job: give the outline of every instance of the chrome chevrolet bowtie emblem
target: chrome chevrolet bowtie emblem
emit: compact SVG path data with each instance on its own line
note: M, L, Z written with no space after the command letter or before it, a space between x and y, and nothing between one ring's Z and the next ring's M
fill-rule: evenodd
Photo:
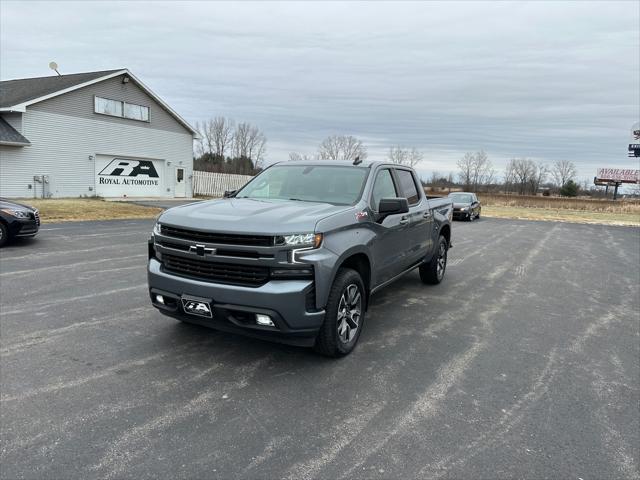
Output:
M216 253L216 249L214 248L208 248L201 244L197 244L189 247L189 251L192 253L195 253L200 256L210 255L214 255Z

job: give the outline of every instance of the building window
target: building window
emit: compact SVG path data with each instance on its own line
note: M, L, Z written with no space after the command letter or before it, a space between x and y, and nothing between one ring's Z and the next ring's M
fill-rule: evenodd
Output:
M115 100L108 99L96 96L94 99L94 109L95 113L124 118L147 122L149 121L149 107Z
M149 107L133 104L128 103L124 103L124 114L125 118L142 121L149 122Z
M107 115L122 117L123 111L122 107L123 102L108 99L99 97L95 97L95 112Z

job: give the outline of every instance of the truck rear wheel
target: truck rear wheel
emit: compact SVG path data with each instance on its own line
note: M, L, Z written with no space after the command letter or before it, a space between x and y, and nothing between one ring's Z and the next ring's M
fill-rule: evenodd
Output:
M337 357L349 354L354 348L360 336L365 319L366 299L364 284L358 272L352 269L342 268L338 272L330 291L328 299L324 322L316 339L314 347L317 352L330 357Z
M443 280L446 268L448 249L448 243L445 237L441 235L439 239L438 247L436 253L430 261L420 266L419 269L420 277L423 283L430 284L438 284Z

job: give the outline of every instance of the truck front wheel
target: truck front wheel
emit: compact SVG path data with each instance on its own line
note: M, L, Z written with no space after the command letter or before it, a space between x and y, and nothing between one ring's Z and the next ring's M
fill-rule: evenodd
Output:
M429 262L422 265L419 268L420 277L423 283L430 284L439 284L444 277L447 262L448 244L446 239L442 234L439 238L438 248L435 254Z
M341 268L338 272L329 294L324 322L316 339L315 350L321 354L333 357L345 356L353 350L360 336L365 319L366 299L364 284L358 272L352 269Z

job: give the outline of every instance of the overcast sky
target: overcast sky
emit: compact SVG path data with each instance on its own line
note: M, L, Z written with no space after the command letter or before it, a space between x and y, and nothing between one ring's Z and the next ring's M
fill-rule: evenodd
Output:
M450 3L428 2L231 3L215 2L17 2L2 0L0 7L0 78L5 79L49 75L48 63L55 59L63 74L127 67L191 123L220 115L257 124L268 136L267 162L287 159L290 150L313 154L320 140L330 134L352 134L364 140L371 159L383 159L390 144L414 146L426 153L420 173L456 171L455 162L464 152L484 149L499 170L511 157L527 157L552 163L556 158L574 160L582 178L594 177L597 166L639 168L637 160L626 157L632 123L640 121L640 2L466 2Z

